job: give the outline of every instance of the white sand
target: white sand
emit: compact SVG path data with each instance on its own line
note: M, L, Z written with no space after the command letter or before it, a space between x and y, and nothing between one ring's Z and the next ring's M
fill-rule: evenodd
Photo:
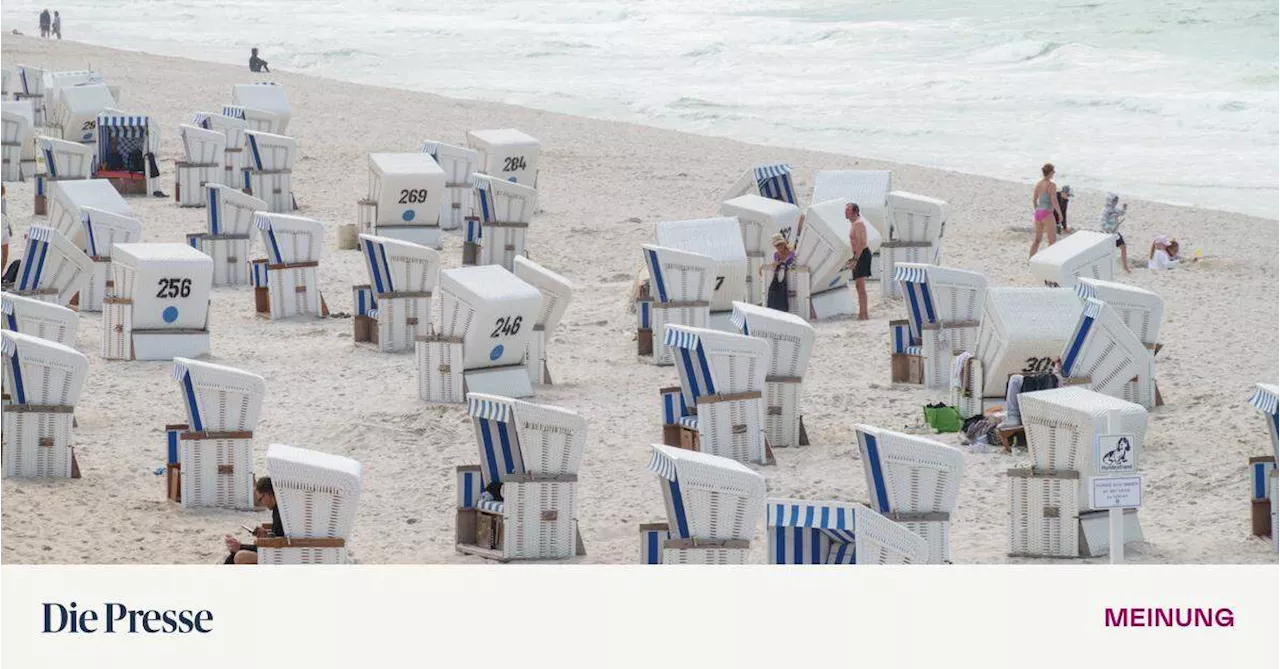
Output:
M467 129L515 126L542 140L540 212L530 229L529 256L575 281L579 292L548 349L557 384L534 399L582 412L593 429L581 472L579 518L590 562L635 563L638 557L637 523L663 520L658 486L646 468L650 443L661 439L657 388L675 382L675 370L636 362L633 317L624 310L639 259L638 245L651 239L653 221L714 215L718 194L748 166L775 159L793 163L805 201L815 169L894 169L894 187L946 199L953 211L943 250L945 264L984 272L992 285L1036 285L1027 269L1030 188L1039 165L1026 165L1026 184L836 155L758 146L631 125L278 73L267 78L285 84L295 112L289 130L302 146L294 183L302 214L331 224L320 276L330 309L351 312L351 284L368 282L358 253L335 251L337 223L352 223L366 184L366 152L415 150L425 137L462 144ZM1246 402L1254 382L1277 380L1277 222L1238 215L1132 201L1124 232L1137 259L1155 233L1171 233L1214 257L1197 267L1156 275L1141 269L1123 280L1161 292L1167 304L1157 375L1167 405L1152 414L1142 464L1147 482L1142 521L1148 542L1129 549L1133 561L1171 563L1275 562L1270 542L1250 536L1247 457L1270 452L1263 420ZM366 564L474 561L453 552L454 467L479 461L469 422L462 407L426 405L416 398L416 373L411 355L386 355L352 344L350 319L272 322L255 317L249 288L215 289L212 319L214 360L264 375L270 387L256 438L260 476L267 444L280 442L347 455L362 461L366 479L353 544L353 558ZM77 413L76 441L82 481L3 481L3 561L10 563L212 563L222 558L221 536L266 514L184 510L164 499L162 478L152 472L163 463L163 425L184 419L169 362L105 362L100 355L101 314L82 316L78 346L93 364ZM822 322L806 386L805 421L813 446L777 452L778 466L762 468L772 496L863 501L867 496L851 426L860 421L893 429L916 428L921 406L944 396L924 389L889 385L888 320L903 317L901 302L883 303L871 284L871 322ZM234 84L254 80L244 68L4 36L3 62L69 70L91 66L122 87L124 109L149 114L163 125L163 188L172 196L172 162L181 155L175 128L197 110L219 110ZM952 559L965 563L1006 563L1005 469L1028 463L1026 455L971 454L952 530ZM170 199L136 198L129 202L144 225L144 241L178 241L203 227L204 209L180 209ZM18 240L31 218L31 184L9 184L9 206ZM1081 191L1070 207L1073 223L1089 225L1100 209L1102 193ZM460 240L449 235L444 254L448 267L460 264ZM758 541L752 561L765 561L763 542Z

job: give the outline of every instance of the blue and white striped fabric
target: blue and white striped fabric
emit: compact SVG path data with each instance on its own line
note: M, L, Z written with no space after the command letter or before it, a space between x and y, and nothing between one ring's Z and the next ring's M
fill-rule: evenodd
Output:
M250 149L250 157L253 164L253 168L260 171L264 169L263 163L260 152L256 134L246 133L246 137L247 143ZM246 171L246 183L248 180L248 174Z
M168 464L178 464L179 460L179 436L183 429L179 428L175 428L166 430L166 442L167 446L166 458Z
M474 509L479 501L484 488L481 471L477 468L459 468L457 472L457 509Z
M1271 473L1276 467L1275 460L1270 461L1256 462L1251 463L1251 498L1254 500L1270 500L1269 487L1269 480Z
M748 325L745 314L740 310L736 308L731 312L730 321L736 330L745 336L750 336Z
M175 362L172 372L172 377L180 383L189 419L188 425L192 432L204 432L204 423L191 379L189 370L184 364Z
M894 279L900 284L908 309L912 341L919 342L922 338L923 325L937 322L937 316L928 282L927 272L922 268L896 266Z
M645 249L646 261L649 265L653 282L652 291L658 302L664 304L670 301L668 297L668 293L657 252L651 249Z
M244 106L228 105L224 105L222 109L222 115L243 120L246 118Z
M676 466L674 460L655 448L648 469L669 482L675 482L676 478Z
M1095 321L1105 304L1097 299L1087 298L1085 304L1081 319L1077 326L1063 357L1062 369L1065 376L1073 376L1075 371L1074 366L1079 359L1079 355Z
M475 190L476 196L478 200L480 219L481 222L494 222L495 218L493 200L490 183L484 179L476 179L474 174L471 180L471 185Z
M923 347L919 345L906 346L905 353L909 355L920 356L924 355L923 354Z
M641 536L641 564L654 565L662 563L662 546L665 541L671 538L670 532L666 529L648 528L642 528L640 532Z
M890 504L884 470L880 458L879 449L876 436L859 428L856 432L863 455L863 465L870 474L874 485L871 491L871 508L882 514L889 514L893 512Z
M646 300L639 302L638 310L638 325L639 329L648 330L652 328L652 301Z
M911 345L911 329L909 323L891 323L891 336L892 352L896 354L904 354L908 353L908 349Z
M677 388L667 391L661 393L661 399L663 406L663 425L677 425L681 418L685 417L689 414L682 390Z
M856 526L854 509L846 505L834 503L786 501L767 502L766 517L770 532L770 564L856 564L854 547Z
M47 139L40 139L39 144L40 148L45 158L46 171L48 172L48 176L55 179L59 177L59 173L55 156L52 142ZM44 195L44 188L43 179L37 178L37 195Z
M479 510L497 514L502 514L504 509L504 503L500 501L490 500L479 501L474 505Z
M760 193L763 197L778 200L792 204L797 204L791 176L792 167L788 164L772 164L756 167L754 171L757 184Z
M468 399L468 414L473 417L504 422L510 422L512 418L512 407L510 403L476 397L469 394Z
M698 348L700 344L698 336L694 333L668 328L665 334L664 345L690 350Z
M188 245L200 251L200 241L205 236L204 233L187 233L186 236Z
M36 290L40 288L43 270L50 242L55 231L50 227L32 225L27 231L27 247L23 259L17 290L26 291Z
M1085 282L1077 282L1076 287L1076 291L1078 296L1083 299L1094 298L1096 299L1096 292L1095 288L1092 284Z
M482 237L482 227L480 219L468 218L466 222L465 241L474 244L480 244Z
M376 300L372 288L365 286L353 286L353 303L355 307L355 314L358 316L370 316L370 313L376 310Z
M501 481L509 475L526 473L513 419L513 412L510 404L468 396L468 414L474 418L481 460L481 470L486 484L496 481Z
M98 141L97 143L99 164L106 164L115 145L109 140L114 139L145 139L149 130L149 116L130 116L101 114L97 118Z
M267 241L266 248L269 260L271 264L285 264L275 236L270 216L262 214L256 214L254 222L256 227L267 232Z
M218 189L214 188L206 188L207 206L207 217L208 229L210 233L216 235L221 234L221 211L219 204Z
M698 426L698 418L695 416L684 416L679 419L679 424L683 427L696 430Z
M1280 389L1266 384L1257 384L1254 394L1250 398L1249 403L1268 417L1268 428L1273 446L1274 456L1280 460Z
M8 337L0 337L0 354L9 361L12 383L12 392L11 396L14 404L23 405L27 404L21 366L16 341Z
M249 262L250 276L250 282L253 287L258 288L266 288L268 285L268 279L269 273L267 267L269 263L265 260L255 260Z
M376 294L382 294L396 292L384 245L369 239L363 239L362 250L373 285L373 289Z

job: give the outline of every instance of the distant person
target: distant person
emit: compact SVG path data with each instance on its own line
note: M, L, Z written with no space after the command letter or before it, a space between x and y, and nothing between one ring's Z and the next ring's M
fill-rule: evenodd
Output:
M51 20L49 11L46 9L40 13L39 18L40 32L42 38L48 38L50 34Z
M251 49L251 57L249 61L249 65L251 72L259 73L260 72L270 73L267 62L259 57L259 51L256 47Z
M1069 201L1072 196L1072 191L1070 186L1065 185L1058 191L1057 198L1060 213L1055 212L1055 218L1057 225L1057 234L1061 235L1070 233L1070 230L1067 221L1067 216Z
M1036 185L1033 191L1035 237L1031 247L1029 257L1034 256L1039 249L1043 237L1048 236L1048 245L1056 244L1056 217L1061 216L1061 212L1058 205L1056 184L1051 180L1055 174L1055 168L1053 164L1047 162L1042 168L1042 178Z
M1180 248L1179 242L1164 235L1159 235L1153 241L1149 256L1148 270L1164 270L1171 269L1185 262L1196 262L1200 258L1193 258L1188 261L1183 259L1179 254Z
M55 10L52 21L52 31L58 40L61 40L61 20L59 12Z
M270 477L265 477L258 480L255 486L255 505L267 507L272 511L272 524L269 536L260 528L254 532L256 537L270 536L275 537L284 537L285 533L273 487ZM257 546L250 544L243 544L237 539L230 535L225 535L224 541L229 553L228 557L224 559L224 564L258 564Z
M1127 248L1124 237L1117 231L1127 211L1127 203L1120 205L1119 196L1113 193L1108 193L1104 205L1100 220L1101 229L1105 233L1114 235L1116 247L1120 249L1122 266L1126 273L1131 273L1127 259Z
M771 242L775 250L772 263L767 266L773 271L772 279L767 289L766 304L768 308L784 312L789 312L789 297L787 285L788 274L795 265L795 253L782 233L773 234ZM759 271L761 276L766 267L762 266Z
M867 222L860 214L859 206L855 203L847 203L845 211L846 218L850 223L850 243L852 254L853 277L859 302L859 309L858 320L868 320L867 295L865 285L866 278L871 276L871 266L872 254L868 245Z

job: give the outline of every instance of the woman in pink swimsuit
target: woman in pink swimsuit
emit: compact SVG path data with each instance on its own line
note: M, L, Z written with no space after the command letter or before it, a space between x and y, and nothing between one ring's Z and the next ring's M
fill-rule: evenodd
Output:
M1035 237L1028 257L1034 256L1038 251L1042 238L1047 234L1049 246L1056 242L1056 228L1055 217L1061 215L1058 203L1056 186L1052 180L1055 173L1054 164L1046 163L1042 168L1043 178L1037 183L1033 192L1034 222Z

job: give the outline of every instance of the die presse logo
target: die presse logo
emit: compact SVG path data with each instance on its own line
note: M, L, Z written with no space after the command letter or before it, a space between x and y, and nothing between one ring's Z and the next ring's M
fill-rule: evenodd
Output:
M51 602L42 603L43 623L42 632L46 634L66 633L73 634L115 633L134 634L184 634L195 633L206 634L212 631L213 613L208 610L171 610L135 609L119 603L104 603L100 611L93 608L82 608L73 601L66 604Z

